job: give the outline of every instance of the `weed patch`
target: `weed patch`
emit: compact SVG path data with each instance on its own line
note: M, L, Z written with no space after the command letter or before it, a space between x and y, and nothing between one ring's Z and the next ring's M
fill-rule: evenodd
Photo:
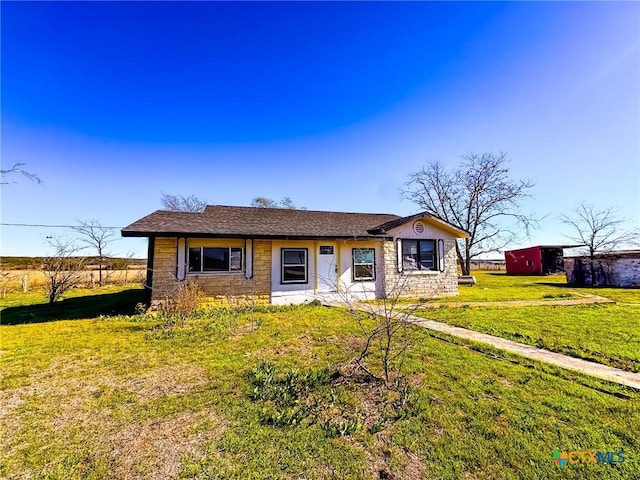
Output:
M375 379L358 369L353 365L348 365L341 370L325 368L303 372L293 368L282 373L272 362L263 361L250 371L247 379L251 389L249 397L252 401L261 404L260 421L265 425L280 427L299 425L318 425L322 433L328 438L349 436L365 428L370 434L378 433L397 421L420 413L414 400L413 388L404 381L398 380L391 386Z

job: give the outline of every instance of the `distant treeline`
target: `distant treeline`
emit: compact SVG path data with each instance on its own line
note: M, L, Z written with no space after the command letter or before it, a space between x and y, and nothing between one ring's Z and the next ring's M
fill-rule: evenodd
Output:
M4 270L24 270L39 269L44 261L46 257L31 257L9 256L0 256L0 267ZM103 258L103 264L105 269L119 270L123 270L127 268L138 268L146 266L147 260L145 259L115 257ZM88 269L98 265L99 261L99 257L95 256L86 256L84 262Z

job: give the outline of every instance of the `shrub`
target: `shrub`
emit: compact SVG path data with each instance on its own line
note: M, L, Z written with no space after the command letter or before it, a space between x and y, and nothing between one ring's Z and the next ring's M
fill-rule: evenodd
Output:
M159 305L158 310L159 316L165 321L164 326L173 326L177 324L184 326L188 318L194 315L203 303L205 299L205 294L197 284L187 281L178 281L172 290Z

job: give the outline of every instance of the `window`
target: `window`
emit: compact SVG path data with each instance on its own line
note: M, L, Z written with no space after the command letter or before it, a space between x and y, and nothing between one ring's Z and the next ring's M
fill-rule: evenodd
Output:
M352 248L353 276L354 281L375 280L375 250L372 248Z
M307 249L295 248L283 248L281 251L281 283L307 283Z
M242 270L242 249L231 247L189 247L188 252L188 260L189 272L234 272Z
M404 270L437 270L435 240L402 240L402 266Z

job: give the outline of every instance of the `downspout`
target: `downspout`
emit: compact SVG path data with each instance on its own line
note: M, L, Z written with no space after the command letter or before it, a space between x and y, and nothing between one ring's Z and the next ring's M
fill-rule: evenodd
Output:
M318 291L318 249L317 240L314 240L313 244L314 246L314 295L317 295Z
M244 241L244 253L243 257L244 265L244 278L247 280L251 280L254 276L254 244L253 239L249 239L245 238ZM247 255L248 242L251 242L250 255L251 256ZM250 265L250 274L251 275L247 276L247 265Z
M335 268L336 274L336 292L340 292L340 285L341 265L341 252L343 244L346 245L346 240L342 240L342 244L340 243L340 239L336 244L337 249L336 256L336 264Z
M148 241L147 264L146 279L144 287L145 289L145 299L147 304L151 304L150 303L152 297L153 275L153 268L155 252L155 237L150 236Z
M186 272L187 244L186 237L176 237L176 274L175 276L177 280L182 281L186 280ZM185 244L181 252L181 241Z

